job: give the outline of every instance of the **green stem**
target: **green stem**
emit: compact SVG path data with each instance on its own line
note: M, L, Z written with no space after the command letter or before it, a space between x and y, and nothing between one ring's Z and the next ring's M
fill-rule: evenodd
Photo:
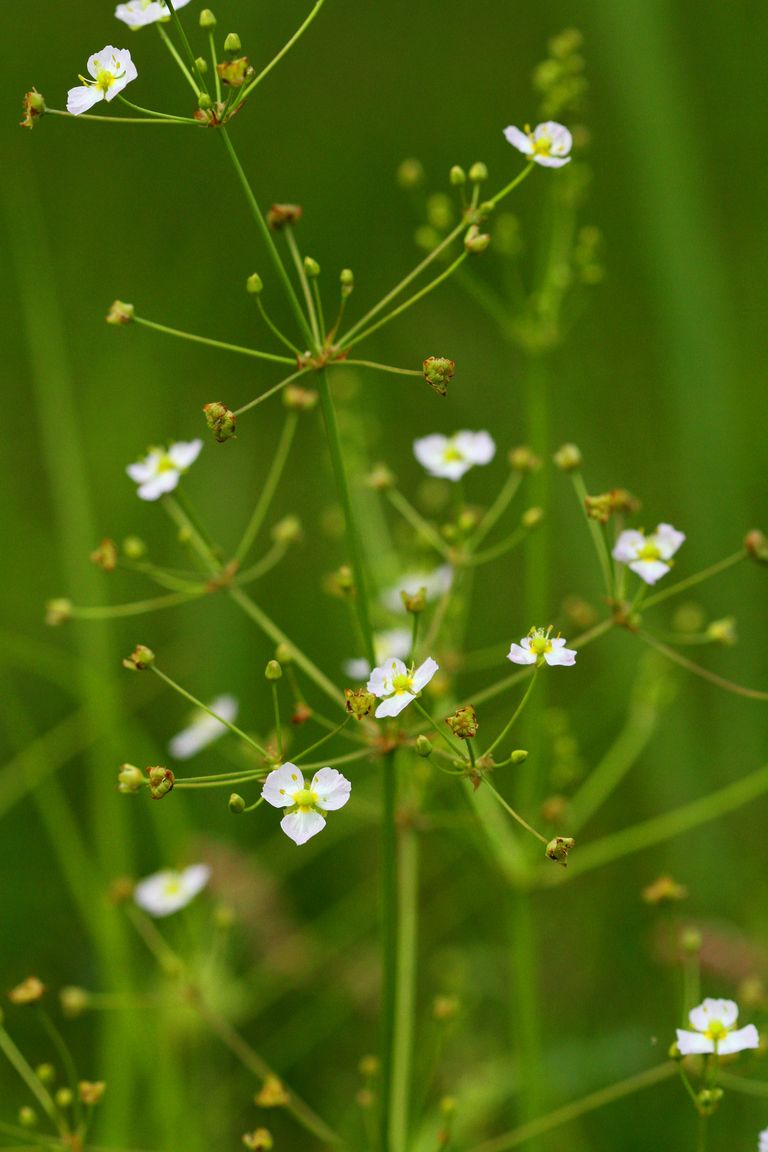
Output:
M120 93L118 99L127 107L133 110L141 113L148 117L169 121L176 121L186 123L197 124L197 121L189 117L180 117L172 114L160 113L135 104L128 100Z
M386 497L392 506L408 521L418 534L431 544L443 557L450 561L454 559L453 551L437 531L413 506L401 492L394 488L385 490Z
M14 1069L41 1106L52 1123L56 1128L60 1135L65 1136L67 1129L52 1098L5 1029L0 1024L0 1049Z
M276 541L267 553L256 563L246 570L240 573L235 581L238 586L243 587L258 579L271 570L284 558L288 549L287 545L280 541Z
M518 718L527 703L533 689L539 671L539 667L537 662L527 688L517 708L510 719L507 723L502 731L482 755L485 757L490 756L499 743L504 739Z
M352 717L348 713L343 720L331 731L326 733L314 743L303 750L293 757L293 762L297 762L301 759L317 749L342 731Z
M309 283L291 224L286 224L283 230L288 248L300 283L312 332L313 346L319 349L322 343L319 327Z
M528 536L530 529L524 525L522 525L505 540L481 552L471 555L467 562L476 566L485 564L506 554L522 542Z
M257 297L257 306L263 320L279 341L293 353L297 357L301 357L301 350L289 340L281 331L271 319L267 313L259 294Z
M495 206L523 182L533 169L535 163L531 161L527 165L515 178L498 193L490 199L489 203Z
M197 528L187 513L173 496L166 494L161 499L162 506L186 538L211 575L219 575L219 563L212 550L202 534Z
M417 832L409 823L400 830L398 857L397 982L393 1037L392 1073L390 1101L390 1146L393 1152L400 1152L407 1147L411 1093L413 1047L414 1037L415 984L417 957L419 845Z
M263 747L235 725L215 712L186 690L159 669L156 665L152 664L151 669L154 674L180 695L202 711L217 721L250 746L266 759L269 759L269 755Z
M195 591L176 592L166 595L123 604L96 606L72 607L71 613L72 619L95 620L128 617L148 613L181 604L189 602L206 594L207 590L203 587Z
M173 21L178 35L192 68L192 70L198 81L200 90L208 95L208 88L202 72L201 72L182 23L176 11L172 0L164 0L171 12ZM160 24L157 26L163 31Z
M313 9L297 30L270 62L251 82L245 89L239 103L247 98L250 94L262 81L288 52L301 37L311 24L324 4L325 0L316 0Z
M277 745L278 756L282 764L284 757L284 748L282 727L280 714L279 697L278 689L276 681L272 681L271 686Z
M347 366L356 367L364 367L393 374L414 377L424 380L423 373L413 369L406 369L367 360L349 359L344 358L333 362L334 367L343 367Z
M291 383L304 375L311 369L304 367L293 373L265 392L261 394L240 408L234 411L234 415L238 417L267 400Z
M51 1039L59 1055L73 1096L73 1106L76 1125L79 1131L82 1126L82 1104L78 1089L79 1079L72 1054L61 1033L43 1007L39 1005L39 1013L44 1028Z
M380 1152L403 1152L391 1144L390 1135L395 1020L398 992L398 889L399 885L397 849L397 768L395 754L390 752L384 759L382 766L381 882L381 949L382 959L380 1091Z
M690 660L674 649L663 643L644 631L637 631L637 635L648 644L671 660L692 673L729 692L746 698L764 701L768 701L768 691L759 690L746 687L726 679L704 668Z
M483 517L470 542L472 552L476 550L501 517L519 490L522 480L522 472L512 472L494 501Z
M160 332L196 343L223 350L272 362L293 365L295 364L295 360L284 356L253 349L221 341L180 330L134 315L133 322Z
M701 583L722 572L732 567L747 557L748 554L744 548L697 573L650 596L644 602L644 610Z
M200 89L191 73L184 63L175 46L166 32L161 23L157 22L156 26L162 41L181 71L186 80L189 84L197 99L200 93Z
M221 79L217 70L218 61L216 49L214 29L210 29L208 34L209 40L209 45L216 98L217 103L221 103L222 97Z
M327 334L320 290L317 276L312 278L311 286L317 318L319 338L319 343L324 345L326 340Z
M414 702L414 707L424 718L446 744L450 750L453 757L461 757L461 759L465 759L464 755L451 741L447 734L436 722L432 717L420 703L417 698Z
M516 810L512 808L486 776L484 776L484 782L499 802L513 819L522 827L540 841L546 845L548 842L547 838L534 829Z
M238 564L242 563L250 550L262 526L275 494L284 470L293 441L298 423L298 413L290 410L285 421L273 460L252 515L234 557Z
M606 594L610 600L613 595L612 563L603 531L599 523L587 514L586 503L588 495L581 473L573 470L570 475L581 509L587 523L599 561L605 587Z
M196 120L177 118L170 118L164 119L143 117L121 117L83 113L75 115L67 111L46 107L45 114L51 114L72 120L83 121L94 121L105 124L111 123L126 124L150 124L154 125L163 124L190 124L196 127L202 127Z

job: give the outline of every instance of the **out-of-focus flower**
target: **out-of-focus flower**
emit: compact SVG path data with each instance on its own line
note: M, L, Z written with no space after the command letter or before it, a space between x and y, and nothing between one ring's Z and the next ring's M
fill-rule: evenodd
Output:
M759 1133L759 1143L758 1152L768 1152L768 1128Z
M428 657L417 670L407 668L401 659L389 660L384 667L374 668L367 684L368 691L382 700L374 714L378 718L397 716L402 710L420 694L438 670L438 665L434 659Z
M565 648L566 640L559 636L551 637L551 627L546 629L540 628L533 628L528 636L521 639L520 644L513 643L507 657L512 662L525 665L545 663L552 666L558 665L569 666L575 664L577 651Z
M569 154L573 144L571 132L561 124L554 121L547 121L538 125L532 130L526 125L524 132L512 125L504 129L504 135L510 144L533 161L543 166L555 168L565 166L571 159Z
M473 466L487 464L493 459L496 449L495 443L487 431L474 432L462 430L449 437L438 433L432 434L414 441L413 447L416 458L430 475L457 481Z
M450 588L453 577L453 570L451 565L441 565L429 572L410 572L403 576L397 583L382 591L380 598L382 605L394 613L401 613L404 607L402 597L403 592L411 596L417 594L422 588L426 589L427 600L432 600L444 594Z
M614 559L629 566L646 584L653 585L671 569L671 557L675 554L686 538L684 533L678 531L669 524L660 523L654 533L647 536L642 532L632 529L623 531L618 538L612 552Z
M184 760L192 757L227 732L225 725L207 713L197 712L189 725L174 736L168 744L168 751L174 758ZM209 704L210 710L230 723L234 722L238 711L238 702L233 696L225 694L217 697Z
M280 825L285 834L299 846L325 828L325 812L340 809L348 802L352 783L334 768L325 767L316 772L308 787L300 770L292 763L288 762L269 773L264 783L261 795L271 806L288 809Z
M139 28L158 21L166 21L171 18L171 14L164 0L128 0L128 2L119 4L115 11L115 16L133 29ZM174 0L174 8L177 10L187 5L191 0Z
M104 100L111 101L124 89L126 85L137 77L137 70L127 49L118 49L108 44L103 50L90 56L87 62L87 69L92 79L81 76L83 84L68 90L67 111L74 115L78 115L88 110L98 102Z
M758 1031L753 1024L739 1029L735 1028L739 1012L737 1004L731 1000L707 998L698 1006L689 1012L689 1020L695 1031L677 1029L677 1047L682 1055L716 1053L720 1055L730 1055L746 1049L758 1048L759 1043Z
M139 485L138 494L142 500L153 501L176 488L180 478L196 459L203 446L202 440L197 439L190 442L178 442L169 446L167 450L160 448L152 448L144 458L126 467L127 474Z
M151 875L137 884L133 894L135 903L152 917L161 918L172 914L188 905L207 884L212 872L207 864L195 864L179 872L172 870L164 870Z
M374 652L377 665L382 665L392 658L402 659L408 656L412 641L412 629L396 628L374 634ZM343 665L344 674L354 680L361 680L366 678L370 675L371 667L368 661L364 658L346 660Z

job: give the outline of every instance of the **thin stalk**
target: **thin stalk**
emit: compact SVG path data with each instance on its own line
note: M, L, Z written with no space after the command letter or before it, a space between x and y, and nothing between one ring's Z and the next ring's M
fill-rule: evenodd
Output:
M414 369L406 369L367 360L349 359L344 358L333 362L334 367L342 367L346 366L357 367L364 367L393 374L414 377L424 380L423 373Z
M272 362L293 365L295 364L295 360L279 355L232 344L180 330L134 315L133 322L160 332L196 343L223 350Z
M495 206L510 194L515 188L521 184L534 168L534 162L530 161L527 165L514 179L499 192L494 197L490 198L489 203Z
M196 127L202 127L197 121L178 118L170 118L164 119L144 117L123 117L83 113L75 115L65 110L59 110L46 106L45 115L51 114L72 120L83 121L94 121L105 124L109 123L128 124L134 125L139 124L190 124Z
M301 357L301 350L288 339L271 319L267 313L259 294L257 297L257 307L264 322L280 342L286 347L297 357Z
M268 512L283 473L294 438L299 418L297 411L289 411L286 418L270 468L249 522L233 557L240 565L247 555L256 539Z
M408 521L418 534L431 544L443 557L450 561L454 558L452 549L431 524L420 514L400 491L396 489L386 489L385 494L391 505Z
M262 81L288 52L301 37L311 24L324 4L325 0L316 0L313 9L294 34L268 64L251 82L244 90L239 103L246 99L250 94Z
M290 224L286 224L283 230L288 248L301 286L312 332L314 346L319 348L322 342L318 320L308 280L293 230Z
M606 593L610 599L613 595L613 572L611 558L601 526L587 514L586 501L588 494L580 471L572 471L570 475L580 506L590 532L601 569Z
M395 753L390 753L384 759L382 766L382 806L380 879L381 887L381 945L382 969L380 1063L380 1152L402 1152L391 1143L390 1133L395 1020L398 992L398 905L399 874L397 850L397 769Z
M21 1052L10 1037L5 1028L0 1025L0 1049L14 1069L43 1109L61 1136L66 1136L67 1128L52 1098Z
M729 692L746 698L764 701L768 701L768 691L759 690L746 687L726 679L704 668L690 660L674 649L663 643L644 631L637 631L637 635L648 644L671 660L690 672Z
M122 104L131 109L151 118L196 124L198 122L189 117L180 117L173 114L161 113L138 105L128 100L120 93L118 98Z
M283 734L280 714L279 695L276 681L271 681L271 688L277 745L278 758L283 762L284 756L284 751Z
M481 552L472 554L466 562L475 566L482 565L503 556L521 543L529 535L530 529L524 525L520 525L517 530L504 540L493 546Z
M746 558L748 554L744 548L735 553L691 576L658 592L651 595L645 599L643 607L646 609L701 583L722 572L734 566L742 560Z
M393 1152L399 1152L407 1147L411 1094L412 1064L415 1022L415 984L417 959L419 847L418 836L412 825L407 825L400 830L398 857L397 967L398 971L394 1023L391 1091L390 1100L390 1139Z
M331 739L342 731L352 717L348 713L343 720L331 731L326 733L315 742L297 754L293 756L293 762L297 762L301 759L321 746L327 741Z
M182 533L186 536L195 552L200 558L211 575L219 575L219 563L203 535L197 528L190 518L186 511L172 495L166 494L161 499L161 504Z
M510 719L507 723L502 731L482 755L485 757L490 756L499 743L504 739L522 712L527 703L533 689L539 670L538 663L534 668L533 674L530 678L529 684L518 706Z
M216 99L217 103L221 103L222 97L221 79L217 71L218 59L216 49L214 29L210 28L208 33L210 54L215 88Z
M169 52L178 66L184 77L189 84L197 99L200 93L200 88L182 59L175 46L163 27L161 23L157 22L156 26L161 39Z
M327 334L322 303L322 300L317 276L312 278L311 286L317 318L319 334L319 342L324 345Z
M206 588L200 588L194 591L175 592L166 595L139 601L113 605L72 607L71 613L72 619L94 620L109 619L141 615L192 601L207 593Z
M265 758L269 760L269 755L265 749L238 727L215 712L183 688L163 672L155 664L151 664L151 671L176 692L199 709L220 723L226 728L254 749Z
M513 819L522 827L540 841L546 845L548 842L547 838L534 829L501 795L486 775L483 781L499 802Z
M73 1096L73 1105L76 1127L81 1130L83 1115L83 1110L78 1088L79 1078L72 1054L61 1033L43 1007L39 1005L39 1014L44 1028L51 1039L59 1055Z
M465 759L463 754L451 741L447 734L436 722L421 704L417 698L414 702L414 707L424 718L446 744L450 750L454 758L458 757Z
M276 541L262 559L238 575L236 582L238 586L243 587L260 578L275 567L285 557L289 547L281 541Z
M473 552L476 550L501 517L519 490L523 476L522 472L512 472L505 483L492 504L483 517L469 543Z
M166 0L167 5L171 12L173 21L178 35L192 68L193 73L196 75L199 85L201 91L208 94L208 88L204 77L198 65L182 23L176 11L172 0ZM159 29L162 26L158 24Z
M262 403L280 391L288 385L308 372L310 368L306 367L298 370L287 377L265 392L255 398L235 411L234 415L238 417Z

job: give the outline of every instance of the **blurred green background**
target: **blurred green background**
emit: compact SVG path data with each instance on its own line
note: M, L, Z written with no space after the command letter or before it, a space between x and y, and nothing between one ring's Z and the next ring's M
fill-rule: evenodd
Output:
M226 600L213 599L145 620L44 628L42 603L55 595L90 604L139 598L142 584L93 569L87 555L103 536L141 535L159 560L178 556L160 509L139 503L123 468L153 442L204 435L200 407L218 398L236 408L281 377L267 366L102 321L116 295L157 321L241 343L268 345L243 281L258 269L274 315L285 318L264 254L214 133L46 120L31 133L14 128L17 103L32 83L58 108L89 54L108 42L130 47L140 72L131 100L187 114L187 93L152 29L123 33L107 2L65 7L43 0L17 21L3 71L4 237L4 594L2 720L9 741L0 775L1 985L8 988L32 970L53 987L69 983L131 995L114 1015L90 1014L66 1026L87 1077L111 1079L102 1142L164 1150L238 1147L240 1133L257 1124L251 1082L182 1010L146 1011L156 978L104 893L114 878L208 856L216 863L215 897L236 904L235 974L224 973L220 999L267 1058L330 1117L355 1112L356 1062L376 1041L375 913L369 891L377 860L367 812L300 855L267 818L233 820L221 799L182 793L161 807L118 796L113 786L119 762L156 763L185 716L184 704L120 670L120 659L140 640L163 654L163 665L203 698L233 690L254 731L270 723L262 670L273 648ZM763 94L768 18L758 3L708 7L683 0L541 0L537 4L329 0L318 21L231 127L258 198L302 203L301 243L334 281L340 267L355 269L354 319L415 262L417 215L394 175L404 156L421 158L432 190L445 188L450 165L485 160L495 190L520 168L500 130L535 119L531 71L564 26L582 30L588 70L591 189L582 217L603 231L607 275L552 362L552 447L567 439L581 445L589 490L626 486L643 499L643 524L668 520L689 535L677 569L684 576L736 549L746 529L766 524L766 114ZM679 975L664 949L658 915L641 904L640 888L667 870L691 889L685 920L703 926L710 958L703 992L733 996L742 977L766 975L765 798L713 824L536 898L546 1108L654 1063L665 1051L679 1021ZM422 838L424 927L418 997L426 1047L432 996L456 991L464 1007L439 1086L446 1093L465 1085L471 1139L509 1128L527 1109L518 1097L514 1022L504 1010L514 965L515 913L478 837L437 831ZM458 373L445 402L415 382L366 373L351 400L365 412L371 462L385 458L412 492L422 479L408 447L416 434L487 426L503 450L526 439L525 361L457 285L448 284L365 346L369 358L415 367L430 353L454 357ZM635 768L583 840L695 798L757 769L766 757L765 705L721 693L669 667L671 699ZM319 418L306 418L274 514L299 513L306 543L258 587L260 601L332 676L356 646L345 605L323 592L322 576L347 558L342 541L322 528L335 501ZM552 676L550 704L564 709L583 764L595 764L619 731L644 649L620 634L586 650L576 675ZM265 404L244 422L237 442L207 445L186 486L224 544L234 547L284 418L279 404ZM591 1116L566 1132L575 1151L693 1147L693 1115L676 1083ZM766 687L768 624L765 572L744 564L695 596L711 617L737 616L739 647L702 653L703 663L745 684ZM550 477L551 614L569 592L599 601L598 577L570 484L559 473ZM506 646L528 630L522 556L482 574L471 647ZM253 62L265 63L308 11L303 1L220 0L220 30L237 29ZM751 1148L768 1120L768 1103L730 1096L715 1123L713 1149ZM521 219L526 269L547 216L549 171L535 171L509 206ZM11 1027L37 1062L50 1054L34 1020L16 1013ZM472 480L471 499L488 503L506 474L503 456ZM1 1119L11 1120L24 1092L0 1065ZM187 921L204 939L211 905L200 902ZM505 673L502 666L467 680L467 693ZM550 728L527 736L551 756ZM506 717L497 701L486 731ZM183 12L194 31L199 3Z

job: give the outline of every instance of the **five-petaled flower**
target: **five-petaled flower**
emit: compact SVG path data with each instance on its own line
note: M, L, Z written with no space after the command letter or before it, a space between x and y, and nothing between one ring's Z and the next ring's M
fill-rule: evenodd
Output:
M280 825L285 834L299 846L323 829L326 822L324 813L340 809L347 803L351 790L351 782L335 769L326 766L317 772L307 787L302 772L293 764L288 762L269 773L264 783L261 795L271 806L288 809Z
M495 455L496 445L487 431L474 432L462 430L449 437L437 433L415 440L413 446L415 457L432 476L458 481L472 466L488 464Z
M158 918L167 916L187 906L207 884L211 873L209 866L205 864L190 865L180 872L172 870L164 870L149 876L137 884L133 894L135 903L143 910L153 917Z
M145 26L160 21L170 21L171 14L164 0L128 0L128 2L119 4L115 11L115 16L133 29ZM191 0L174 0L174 8L178 10L188 4Z
M127 49L119 49L108 44L103 50L90 56L87 62L87 69L92 79L80 76L83 84L68 90L67 111L75 116L85 112L98 102L104 100L110 101L122 91L128 83L137 77L137 70Z
M702 1004L689 1011L689 1022L696 1031L677 1029L677 1048L682 1055L707 1054L730 1055L746 1049L758 1048L759 1042L758 1030L751 1024L739 1029L735 1028L738 1017L738 1005L730 1000L706 998Z
M383 667L374 668L367 683L367 690L382 700L374 712L377 718L397 716L407 705L419 696L438 670L438 665L434 659L428 657L417 670L412 667L408 669L401 659L388 660Z
M647 536L636 530L624 530L618 537L612 552L614 559L629 566L646 584L653 585L671 569L671 558L686 539L685 534L677 530L669 524L660 523L654 533Z
M196 459L203 446L202 440L197 439L190 442L177 442L169 446L167 450L160 448L152 448L144 458L126 467L127 474L139 485L138 494L142 500L153 501L176 488L180 478Z
M168 744L168 751L174 758L183 760L190 758L216 740L227 731L225 724L208 713L197 711L189 725L174 736ZM209 705L210 710L229 723L233 723L236 718L238 710L237 700L231 695L224 694L215 698Z
M543 166L555 168L565 166L571 159L569 154L572 147L572 136L569 130L557 122L549 121L537 125L532 131L526 124L524 132L514 126L507 127L504 132L507 141L533 161Z
M525 665L540 664L570 666L575 664L577 652L565 647L566 640L559 636L551 637L552 627L545 628L533 628L527 636L521 639L520 644L512 643L507 658L512 662Z

